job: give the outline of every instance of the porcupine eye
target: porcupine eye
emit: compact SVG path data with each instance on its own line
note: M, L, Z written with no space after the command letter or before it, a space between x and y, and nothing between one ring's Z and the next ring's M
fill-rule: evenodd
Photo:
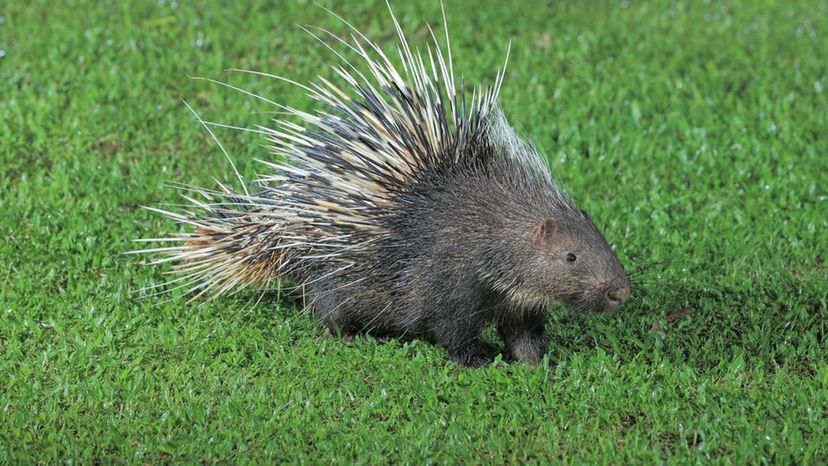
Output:
M570 252L571 253L567 253L566 257L566 261L570 263L571 263L575 262L577 258L576 255Z

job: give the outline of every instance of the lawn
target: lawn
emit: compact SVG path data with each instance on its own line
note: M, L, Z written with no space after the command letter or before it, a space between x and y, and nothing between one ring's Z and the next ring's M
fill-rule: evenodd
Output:
M235 179L221 152L182 104L184 98L207 120L248 127L268 123L275 108L195 76L218 79L304 110L312 107L302 90L281 81L225 71L238 68L276 72L300 82L331 76L335 57L294 25L320 25L344 36L348 28L309 1L240 5L218 2L12 1L0 3L0 405L0 462L7 463L406 463L740 463L825 464L828 460L828 189L828 3L823 1L689 2L519 2L446 0L455 64L467 82L492 82L511 37L512 53L501 98L506 113L545 153L558 180L597 220L629 269L642 271L633 301L610 317L550 309L550 356L541 368L496 362L479 370L452 365L441 348L422 342L343 341L331 337L306 313L296 296L249 293L193 304L177 296L147 299L135 290L164 281L164 268L142 267L140 258L125 255L135 238L150 237L173 225L138 206L180 202L171 182L213 187ZM323 1L385 47L393 47L393 29L383 1ZM441 24L438 0L426 2L395 1L393 7L413 43L424 47L429 36L423 22ZM223 129L217 133L244 175L263 170L253 159L268 156L256 134Z

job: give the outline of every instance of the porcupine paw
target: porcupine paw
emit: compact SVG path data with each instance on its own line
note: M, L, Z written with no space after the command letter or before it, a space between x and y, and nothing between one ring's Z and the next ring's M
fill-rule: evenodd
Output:
M524 361L534 367L541 363L547 352L548 336L546 330L546 318L544 314L539 313L535 315L527 315L515 320L501 323L498 329L507 349L507 356L510 361Z
M484 356L480 347L470 347L455 351L449 350L449 355L454 362L463 366L476 368L488 365L491 361Z
M352 328L353 327L345 322L339 322L329 319L329 320L322 321L332 337L344 339L346 341L351 342L356 338L357 334Z
M508 349L510 361L523 361L534 367L541 363L547 351L546 344L544 340L528 338L520 338L510 342Z

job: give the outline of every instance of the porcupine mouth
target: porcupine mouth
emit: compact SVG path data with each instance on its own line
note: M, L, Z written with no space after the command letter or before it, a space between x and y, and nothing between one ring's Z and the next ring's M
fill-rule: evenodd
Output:
M530 289L512 289L509 294L511 299L515 302L527 307L539 307L546 308L553 305L562 305L572 311L577 312L586 312L609 315L613 314L623 307L626 296L616 302L608 302L607 297L607 289L601 288L599 290L587 293L570 294L564 296L550 297L540 292Z
M589 294L581 294L567 297L561 300L571 310L575 312L588 312L598 314L611 314L617 311L620 306L606 306L602 297L604 292L594 292Z

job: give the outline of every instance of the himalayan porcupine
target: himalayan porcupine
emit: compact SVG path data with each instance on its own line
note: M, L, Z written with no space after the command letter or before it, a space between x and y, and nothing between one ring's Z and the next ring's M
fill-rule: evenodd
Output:
M254 129L266 136L273 158L263 162L269 173L250 183L237 174L242 188L199 189L185 196L193 206L184 213L152 209L190 227L189 231L143 241L175 241L178 245L135 251L161 254L152 263L171 262L179 277L168 282L196 297L218 295L268 283L283 276L299 287L316 316L336 334L349 335L367 332L378 336L424 338L440 345L461 365L485 364L480 333L489 323L497 326L511 359L537 364L547 351L546 308L551 302L563 302L574 308L601 311L618 309L630 296L630 283L624 268L588 215L573 204L554 182L544 158L509 126L497 102L505 67L499 71L493 85L475 88L470 95L455 81L448 32L445 37L446 54L434 36L425 54L411 48L392 12L401 66L395 66L385 52L346 21L352 32L348 41L323 30L309 33L341 60L333 69L343 85L322 78L305 86L278 76L255 72L300 86L322 107L313 114L278 104L250 92L245 93L273 104L302 122L277 121L275 128ZM358 57L359 65L345 59L338 47Z

